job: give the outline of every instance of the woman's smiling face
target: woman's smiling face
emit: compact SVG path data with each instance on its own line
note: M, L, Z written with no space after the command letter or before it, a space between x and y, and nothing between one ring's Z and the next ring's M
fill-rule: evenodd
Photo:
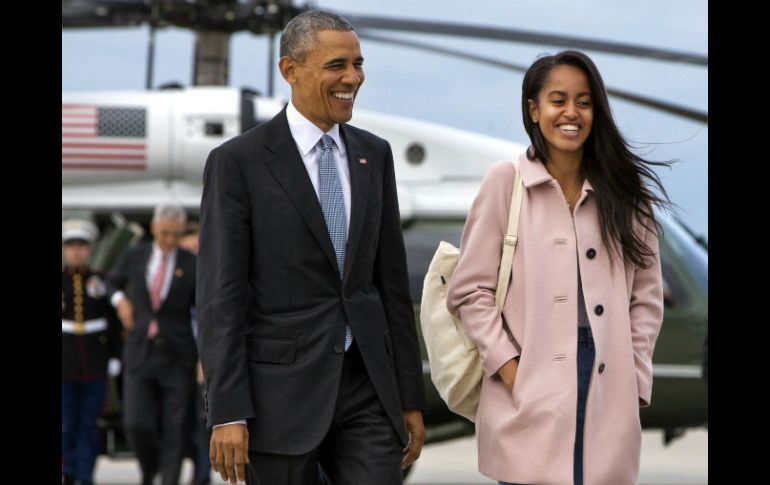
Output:
M545 84L538 94L536 100L528 100L529 112L533 122L538 124L548 147L548 159L559 158L582 158L583 146L591 131L593 119L593 107L588 77L582 69L571 65L559 65L552 69Z

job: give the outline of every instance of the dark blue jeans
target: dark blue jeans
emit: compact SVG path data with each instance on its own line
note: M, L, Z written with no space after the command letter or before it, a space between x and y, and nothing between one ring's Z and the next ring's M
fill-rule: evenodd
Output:
M587 396L595 357L595 353L594 342L589 328L578 328L578 345L577 368L578 391L576 425L576 436L574 448L574 458L573 475L574 485L583 485L583 439L585 412ZM498 482L502 485L524 485L506 482Z
M74 381L62 382L62 455L64 463L63 470L63 475L82 481L93 481L92 475L98 452L98 438L97 419L101 412L106 393L106 381Z

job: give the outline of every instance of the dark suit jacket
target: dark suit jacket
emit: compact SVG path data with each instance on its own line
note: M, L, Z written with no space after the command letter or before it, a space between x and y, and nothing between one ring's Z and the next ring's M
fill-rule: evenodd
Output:
M130 369L138 367L144 359L151 344L161 347L174 355L182 365L194 367L197 361L197 350L191 327L191 308L195 303L196 265L196 256L181 248L177 248L176 264L172 276L172 282L167 295L156 314L152 309L149 291L146 282L147 267L152 251L152 242L142 242L125 251L106 279L108 298L120 289L132 303L134 310L134 327L128 334L124 349L124 365ZM150 321L156 317L158 321L159 332L153 344L146 338Z
M407 442L402 410L426 408L421 362L409 285L390 144L372 134L345 124L339 126L346 145L351 182L351 214L343 281L339 275L335 254L317 195L289 130L285 109L273 119L213 149L205 165L201 215L197 301L199 324L198 344L206 379L206 397L209 425L248 419L251 451L296 455L308 452L320 444L331 423L340 381L346 320L350 323L374 388L403 445Z

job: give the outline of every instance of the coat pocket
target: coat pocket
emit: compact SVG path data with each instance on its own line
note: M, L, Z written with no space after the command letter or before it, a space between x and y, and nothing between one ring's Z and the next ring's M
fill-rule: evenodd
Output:
M265 337L256 337L247 339L247 357L250 362L260 362L282 364L290 364L294 362L296 357L296 342L292 339L281 339Z

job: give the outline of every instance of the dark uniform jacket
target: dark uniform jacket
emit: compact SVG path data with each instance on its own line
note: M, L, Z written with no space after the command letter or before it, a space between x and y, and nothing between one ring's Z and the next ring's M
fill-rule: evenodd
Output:
M62 273L62 380L97 380L106 378L108 358L120 356L121 325L107 299L104 280L101 273L85 268L63 268Z

